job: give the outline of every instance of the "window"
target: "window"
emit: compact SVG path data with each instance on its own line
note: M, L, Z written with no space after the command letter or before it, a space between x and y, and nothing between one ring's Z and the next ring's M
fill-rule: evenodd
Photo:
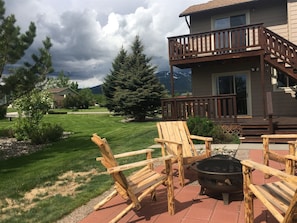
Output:
M246 25L246 18L245 14L241 14L243 15L238 15L227 17L216 19L215 18L214 24L214 28L215 30L229 28L244 25Z
M273 80L275 80L271 82L275 85L277 89L281 89L287 87L292 87L297 86L297 81L292 78L289 76L280 71L275 70L275 72L273 72Z
M229 53L230 47L232 51L232 52L245 50L244 49L246 44L245 37L246 35L245 30L235 30L231 31L227 30L224 30L216 32L215 37L215 45L216 49L222 49L222 51L218 51L218 53ZM214 20L214 29L217 30L226 29L234 27L241 26L246 24L246 15L244 14L239 14L241 15L237 15L231 16L218 18Z

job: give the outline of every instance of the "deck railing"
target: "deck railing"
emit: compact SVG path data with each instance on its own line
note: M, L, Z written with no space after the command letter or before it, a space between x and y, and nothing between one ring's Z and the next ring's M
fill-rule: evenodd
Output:
M262 38L263 28L262 24L255 24L253 25L249 25L232 28L200 33L171 37L168 38L169 54L169 58L170 62L174 65L174 61L179 61L188 58L193 58L210 56L227 54L234 52L242 52L255 50L262 49L262 44L264 40Z
M237 122L237 114L236 99L236 95L232 94L227 95L211 96L193 97L195 96L185 97L179 97L164 99L161 100L162 112L162 118L165 120L185 120L191 117L195 117L199 116L202 117L206 117L210 119L218 121L223 120L232 119L233 122Z

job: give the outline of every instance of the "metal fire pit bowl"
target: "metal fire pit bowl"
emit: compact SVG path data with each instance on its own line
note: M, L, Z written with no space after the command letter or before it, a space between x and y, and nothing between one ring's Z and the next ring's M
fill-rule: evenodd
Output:
M242 166L239 160L228 155L216 155L211 157L210 157L192 164L191 167L193 170L197 171L198 175L198 181L201 187L200 195L208 193L209 194L222 194L223 199L225 205L229 204L229 194L241 193L243 189L243 185Z

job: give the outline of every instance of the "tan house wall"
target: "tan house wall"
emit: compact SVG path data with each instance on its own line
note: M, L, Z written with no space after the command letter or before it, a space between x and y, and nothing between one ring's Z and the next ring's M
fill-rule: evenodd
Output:
M289 36L288 38L289 40L297 45L297 0L288 0L288 24Z
M288 39L288 28L287 5L286 1L277 1L280 3L276 4L269 4L262 8L254 8L250 10L250 22L251 24L264 23L264 26L275 32L281 36L287 39Z

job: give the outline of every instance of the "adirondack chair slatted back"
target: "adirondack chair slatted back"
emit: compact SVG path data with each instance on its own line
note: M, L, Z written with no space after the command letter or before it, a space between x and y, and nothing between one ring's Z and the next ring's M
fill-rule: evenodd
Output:
M168 140L180 142L182 143L182 149L184 158L185 157L189 157L196 156L197 152L192 141L189 136L190 136L190 133L188 128L186 122L182 121L167 121L165 122L158 122L157 125L159 136L160 138ZM171 144L167 149L169 153L173 154L177 154L177 145L173 144Z
M106 139L104 137L103 139L98 136L99 135L93 134L92 138L90 139L96 144L97 144L101 154L103 158L101 161L102 164L107 168L115 167L118 166L118 162L116 160L108 143ZM126 198L128 196L126 192L127 188L128 190L128 185L127 180L123 173L121 172L117 172L112 174L111 175L115 182L115 186L121 188L117 191L122 195L122 197Z
M174 156L173 162L177 162L178 164L179 180L181 185L184 186L184 170L183 165L188 166L195 162L206 158L211 156L211 143L213 139L210 137L199 136L195 135L191 135L187 125L187 121L165 121L163 122L158 122L157 126L159 138L155 138L155 142L159 143L161 146L163 156L169 154ZM193 143L193 139L204 142L205 150L198 153Z

